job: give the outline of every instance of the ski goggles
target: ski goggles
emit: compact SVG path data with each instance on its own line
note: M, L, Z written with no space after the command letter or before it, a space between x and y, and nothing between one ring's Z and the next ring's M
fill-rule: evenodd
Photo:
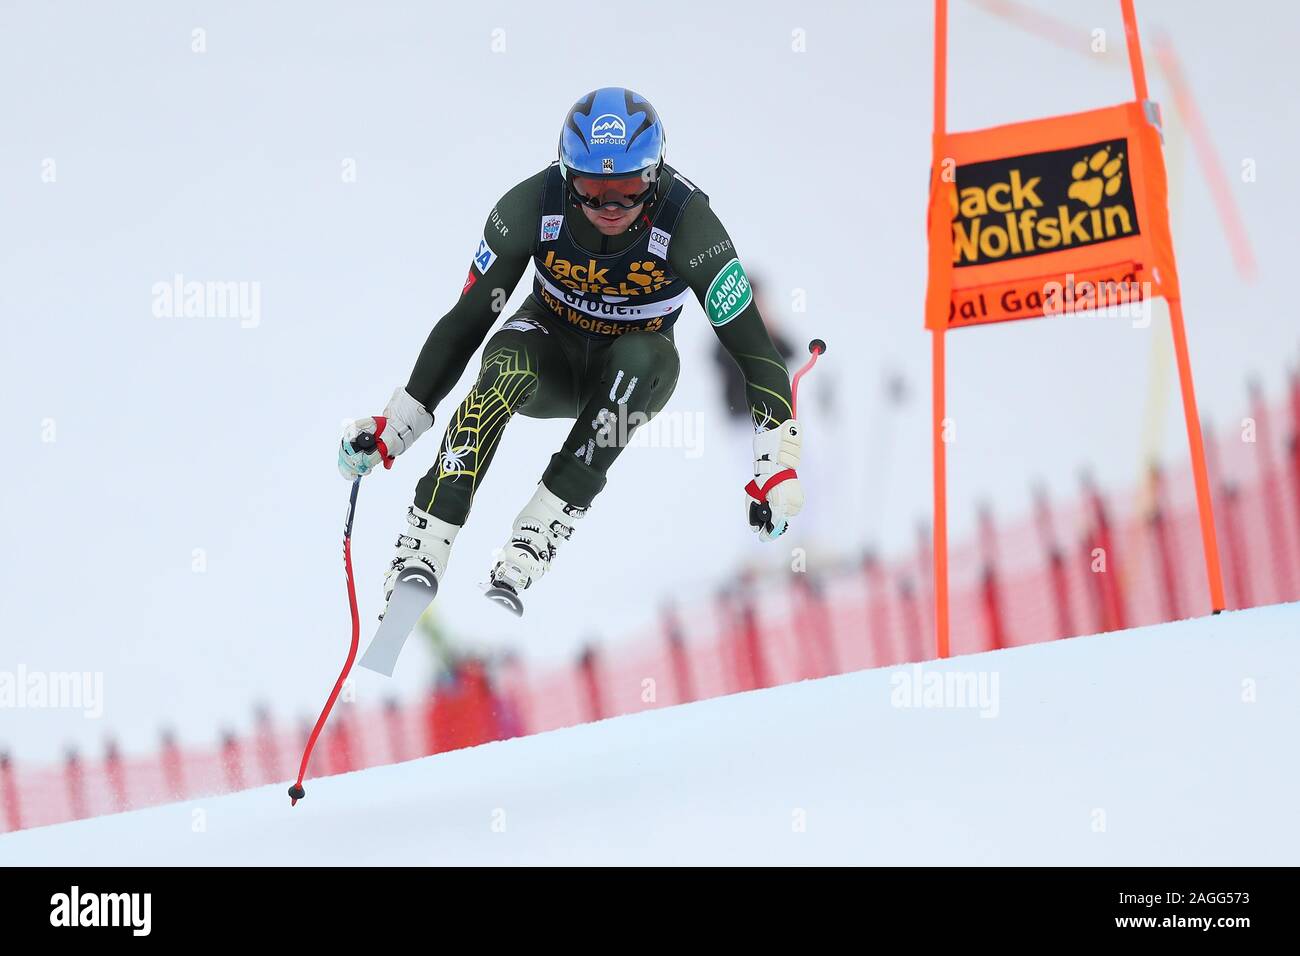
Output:
M579 203L591 209L612 207L628 211L644 203L654 194L657 184L654 179L647 179L640 175L617 178L600 178L575 175L568 182L569 194Z

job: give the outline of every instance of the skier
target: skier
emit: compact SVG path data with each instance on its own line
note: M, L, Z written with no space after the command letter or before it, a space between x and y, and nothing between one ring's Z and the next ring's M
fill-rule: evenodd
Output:
M742 370L754 429L753 471L758 487L783 474L764 494L771 513L746 511L764 541L782 534L805 501L797 475L802 434L792 416L789 372L766 331L732 241L701 191L664 161L664 128L649 101L625 88L603 88L587 94L569 110L561 130L558 160L508 191L491 211L456 304L431 330L406 386L397 388L382 415L360 419L345 429L339 455L339 469L349 480L386 467L434 424L433 411L460 376L531 260L535 272L531 297L487 340L476 382L448 422L436 462L419 483L385 581L385 601L408 569L434 577L420 582L435 590L507 423L513 415L577 420L546 468L532 498L519 513L499 559L491 569L488 596L521 614L520 592L539 581L600 491L628 436L663 408L676 384L680 365L671 328L693 291L721 342Z

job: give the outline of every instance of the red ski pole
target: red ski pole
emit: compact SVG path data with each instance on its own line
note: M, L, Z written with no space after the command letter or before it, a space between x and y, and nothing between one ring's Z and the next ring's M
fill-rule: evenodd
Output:
M346 662L310 735L303 754L296 783L289 788L288 793L291 798L291 806L296 806L297 801L305 797L303 782L313 749L355 660L358 651L360 626L350 551L350 541L359 487L361 478L353 478L343 540L343 552L351 619L351 644ZM375 439L367 433L363 433L352 441L353 448L364 451L371 450L375 447Z
M809 344L810 359L801 367L792 379L792 417L797 418L797 397L799 384L802 377L813 368L821 354L825 353L827 347L825 342L820 339L813 339Z
M784 469L769 477L762 487L753 479L745 487L745 491L753 500L750 504L750 525L761 528L771 524L771 508L766 499L766 494L771 488L795 474L793 469ZM793 418L797 418L797 400L799 383L803 376L813 368L821 354L825 353L827 346L823 339L814 338L809 344L810 359L799 369L792 379L792 394L791 409Z

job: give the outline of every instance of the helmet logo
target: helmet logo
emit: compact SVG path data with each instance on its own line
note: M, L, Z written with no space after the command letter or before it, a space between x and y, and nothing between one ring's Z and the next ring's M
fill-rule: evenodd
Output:
M623 145L626 141L627 134L626 125L622 118L612 113L607 113L599 116L592 122L590 144L595 145Z
M614 162L612 158L607 157L602 159L602 171L608 173L615 172Z

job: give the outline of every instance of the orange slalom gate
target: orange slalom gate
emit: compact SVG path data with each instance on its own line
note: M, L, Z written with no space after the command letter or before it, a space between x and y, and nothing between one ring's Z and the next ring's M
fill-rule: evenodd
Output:
M949 657L949 633L946 469L945 333L953 328L1103 309L1133 308L1158 295L1168 302L1195 484L1212 610L1223 610L1224 600L1209 484L1189 360L1168 210L1159 107L1149 99L1132 0L1121 0L1136 100L1112 107L953 134L946 131L947 1L936 0L934 130L927 227L929 255L925 324L932 336L935 625L938 657Z

